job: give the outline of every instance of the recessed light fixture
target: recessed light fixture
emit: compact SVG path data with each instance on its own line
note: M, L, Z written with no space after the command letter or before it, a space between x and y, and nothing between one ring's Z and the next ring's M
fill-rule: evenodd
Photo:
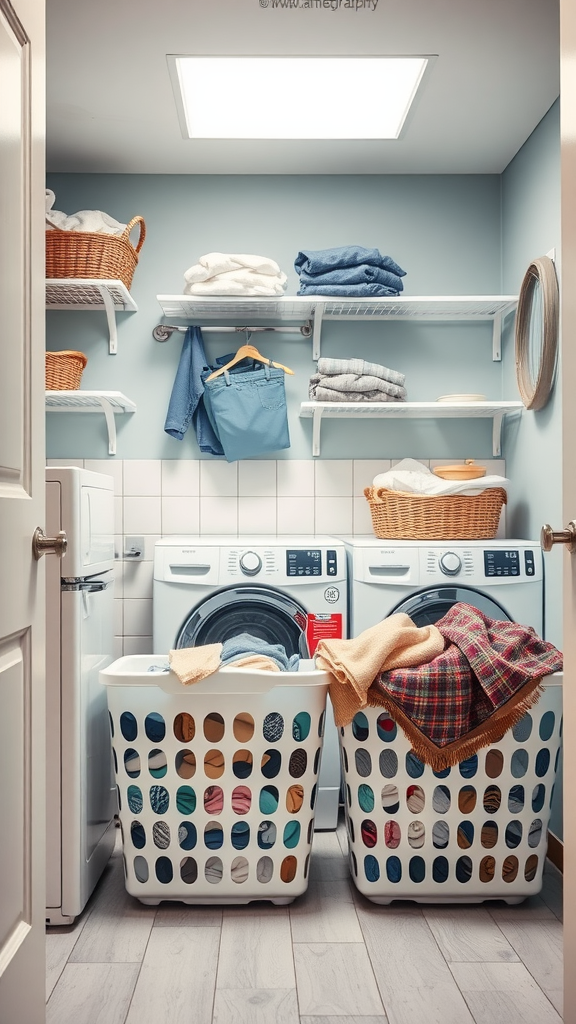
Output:
M184 137L195 139L398 139L430 58L419 56L385 57L225 57L169 55L168 61Z

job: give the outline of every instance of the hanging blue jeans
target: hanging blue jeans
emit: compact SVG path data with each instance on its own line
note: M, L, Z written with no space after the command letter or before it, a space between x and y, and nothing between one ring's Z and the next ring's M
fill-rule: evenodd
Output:
M210 372L203 374L204 400L207 413L223 448L227 461L232 462L249 457L290 447L284 379L284 371L265 364L257 369L251 360L249 366L238 365L211 381L206 379Z

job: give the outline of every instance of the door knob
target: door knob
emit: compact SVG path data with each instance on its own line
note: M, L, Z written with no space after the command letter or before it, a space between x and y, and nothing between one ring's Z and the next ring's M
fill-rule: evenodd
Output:
M38 527L34 532L32 543L32 548L34 557L37 561L45 554L55 554L61 559L66 552L68 543L65 531L59 531L56 537L50 538L45 535L42 528Z
M546 552L549 552L555 544L563 544L567 545L568 551L572 552L576 544L576 521L570 521L566 529L555 533L550 525L546 524L541 529L540 541L542 549Z

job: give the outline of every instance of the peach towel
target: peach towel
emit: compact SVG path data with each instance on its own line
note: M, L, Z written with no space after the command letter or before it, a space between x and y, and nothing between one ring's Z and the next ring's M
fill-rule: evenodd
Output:
M280 672L281 670L277 662L264 655L255 654L248 655L232 662L227 663L227 667L246 668L251 668L257 670L266 670Z
M435 625L417 627L406 613L397 613L388 617L351 640L321 640L316 648L315 659L317 668L330 672L329 694L333 705L336 725L341 726L348 724L357 712L368 704L368 690L379 673L395 668L412 666L428 663L444 650L444 639Z
M178 677L182 684L186 686L196 683L218 670L221 663L222 642L195 647L177 649L169 651L169 663L172 670Z

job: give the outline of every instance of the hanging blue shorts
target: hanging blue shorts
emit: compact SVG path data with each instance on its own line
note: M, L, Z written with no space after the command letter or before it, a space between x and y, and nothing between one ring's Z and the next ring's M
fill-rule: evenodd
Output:
M290 447L284 377L284 371L264 364L258 368L235 367L211 381L206 380L211 371L204 375L204 402L207 413L221 443L228 463Z

